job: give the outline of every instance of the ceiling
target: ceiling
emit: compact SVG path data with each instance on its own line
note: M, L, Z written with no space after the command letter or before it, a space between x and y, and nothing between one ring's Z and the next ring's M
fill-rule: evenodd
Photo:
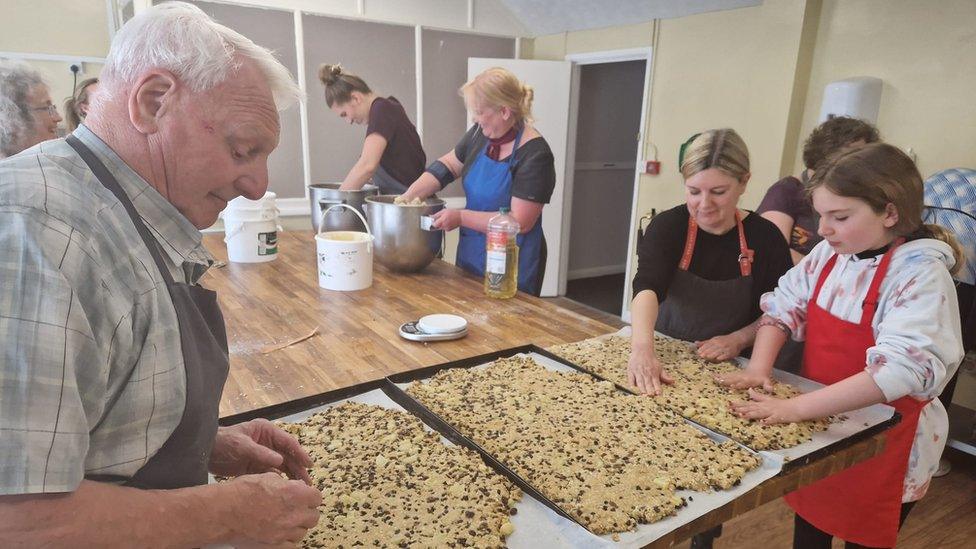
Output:
M675 18L695 14L759 5L763 0L499 0L526 28L533 37L557 33L640 23L657 19Z

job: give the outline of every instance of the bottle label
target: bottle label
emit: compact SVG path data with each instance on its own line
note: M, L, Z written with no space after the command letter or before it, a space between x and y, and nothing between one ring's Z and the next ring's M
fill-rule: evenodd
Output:
M508 233L501 231L489 231L487 235L487 249L504 249L507 247L508 239Z
M486 271L491 275L504 275L506 270L506 251L504 248L501 250L488 250L486 253L487 262L486 263Z

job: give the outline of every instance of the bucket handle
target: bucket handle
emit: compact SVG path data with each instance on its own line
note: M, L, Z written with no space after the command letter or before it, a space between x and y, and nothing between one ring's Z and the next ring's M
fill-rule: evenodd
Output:
M362 221L363 225L366 229L367 234L371 237L368 243L368 253L372 254L372 244L373 238L368 224L365 218L356 208L345 203L336 203L333 205L326 209L323 213L327 213L331 210L337 208L346 208L350 210ZM321 234L325 224L321 223L317 234ZM325 201L324 200L320 200L320 204Z
M323 198L318 200L318 203L320 207L320 211L324 213L329 210L336 205L347 204L347 202L345 199L339 200L331 200ZM333 205L326 208L327 204Z
M244 228L244 223L240 221L234 229L229 232L225 234L224 242L227 243L232 239L242 232ZM225 226L227 222L225 218Z

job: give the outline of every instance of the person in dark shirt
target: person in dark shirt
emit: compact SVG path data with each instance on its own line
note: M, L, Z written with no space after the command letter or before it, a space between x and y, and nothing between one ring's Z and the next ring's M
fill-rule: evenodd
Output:
M685 185L686 203L656 215L641 240L638 251L638 269L633 281L632 322L632 347L628 367L629 382L646 394L661 394L661 384L673 381L655 356L654 332L695 343L700 356L709 360L726 360L739 356L752 346L760 317L759 296L776 288L778 279L792 267L788 247L775 225L756 214L737 208L750 176L749 152L742 138L733 129L715 129L698 134L683 150L680 166ZM720 525L693 537L691 546L695 549L709 549L723 530Z
M867 122L849 117L837 116L829 119L814 129L804 144L803 155L805 169L799 177L788 176L774 183L767 191L757 211L763 217L773 222L788 242L794 264L799 263L822 239L818 234L819 217L815 212L806 193L806 187L817 165L834 153L849 147L880 141L878 130Z
M339 65L321 65L318 76L325 87L325 101L333 112L350 123L367 125L366 136L360 158L348 173L340 186L340 190L359 190L368 182L377 186L382 194L402 194L408 185L423 173L426 157L418 132L398 100L391 96L386 98L377 96L361 78L344 72Z
M446 209L435 214L435 227L446 230L460 229L457 265L478 276L484 276L486 264L486 248L485 235L489 219L497 214L500 207L508 207L520 226L518 273L518 290L539 296L546 263L546 246L541 217L543 206L549 202L555 186L554 156L546 141L532 124L531 111L533 91L508 70L495 67L481 73L461 88L469 111L474 112L474 123L454 149L433 162L403 195L403 199L426 198L461 176L466 196L466 209Z
M736 357L751 346L755 336L755 323L761 315L758 297L775 288L778 280L792 265L786 244L775 225L755 214L739 209L737 205L750 177L748 151L740 136L731 128L703 132L691 142L680 168L685 180L686 203L661 213L654 218L642 239L638 252L638 269L633 282L632 320L633 326L632 351L628 369L630 381L645 393L659 394L661 381L671 381L654 355L653 334L655 330L674 338L696 342L699 355L709 360L724 360Z

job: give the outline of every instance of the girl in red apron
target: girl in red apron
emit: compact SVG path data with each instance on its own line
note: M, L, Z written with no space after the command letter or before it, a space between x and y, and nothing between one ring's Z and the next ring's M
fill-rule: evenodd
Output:
M847 547L894 547L899 528L914 503L924 495L944 445L948 427L946 411L936 398L963 358L957 300L950 270L960 263L961 252L952 237L938 226L922 224L923 186L915 164L897 148L878 142L834 155L818 169L811 183L813 205L821 217L819 232L824 239L801 263L784 275L775 291L763 295L761 303L764 314L748 368L719 380L735 387L759 387L768 379L775 356L788 337L806 341L801 375L828 386L793 399L778 399L750 390L751 401L731 404L738 415L770 423L792 422L828 416L886 402L900 412L903 420L887 432L887 442L882 454L786 495L786 501L796 512L794 548L830 547L833 536L847 541Z

